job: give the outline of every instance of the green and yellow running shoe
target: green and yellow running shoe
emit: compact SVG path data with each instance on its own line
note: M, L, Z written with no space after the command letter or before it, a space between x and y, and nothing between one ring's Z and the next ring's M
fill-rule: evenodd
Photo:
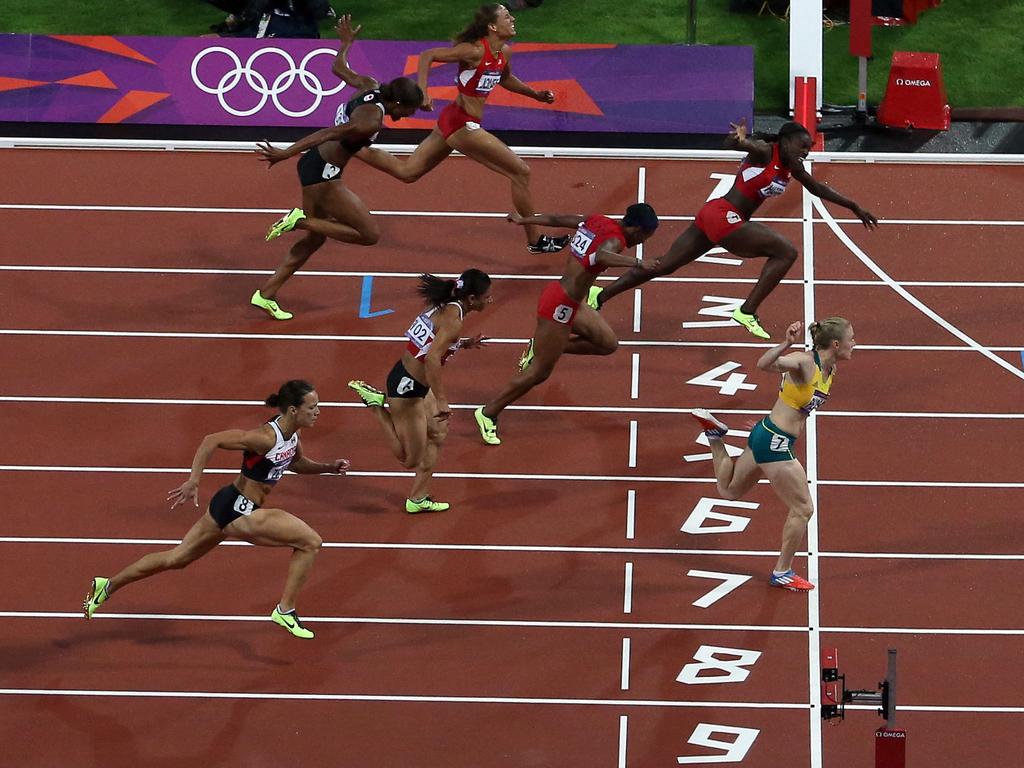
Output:
M94 577L92 581L90 589L83 602L84 615L86 619L91 619L96 610L108 599L108 591L109 579L102 577Z
M385 393L369 385L365 381L359 380L352 380L347 383L347 386L355 391L366 406L371 407L384 407L385 403Z
M450 507L449 503L435 501L428 496L418 500L407 499L405 503L405 511L410 514L415 514L427 512L440 512L447 511Z
M762 339L770 339L770 336L762 327L756 314L747 314L741 311L741 308L737 307L732 313L731 318L749 331L753 335Z
M599 297L604 290L604 288L595 285L590 287L586 303L593 309L600 312L601 304Z
M294 208L286 214L276 221L269 229L266 236L266 240L269 241L278 237L285 233L293 230L298 222L307 217L304 211L298 208Z
M292 318L293 314L281 309L274 299L265 299L259 290L256 290L250 300L251 304L267 312L273 319L280 320L288 320Z
M501 441L497 434L497 429L496 420L493 420L484 415L482 406L474 411L474 416L479 428L482 440L487 444L492 445L500 445Z
M518 368L519 372L523 372L528 369L533 360L535 355L534 348L534 339L531 338L526 349L521 356L518 362Z
M282 612L277 605L271 615L272 620L277 624L283 627L294 636L303 639L313 639L314 633L303 626L298 615L294 609L288 612Z

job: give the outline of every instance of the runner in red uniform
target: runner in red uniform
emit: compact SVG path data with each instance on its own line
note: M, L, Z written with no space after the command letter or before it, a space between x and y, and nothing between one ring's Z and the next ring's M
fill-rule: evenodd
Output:
M809 175L802 164L811 147L811 138L803 126L794 122L784 123L775 141L769 142L747 138L745 121L734 124L726 142L726 148L743 150L748 153L739 170L733 186L725 196L707 202L701 209L694 223L676 239L665 256L658 259L651 268L629 270L608 288L593 288L587 302L597 310L611 298L658 276L666 275L695 260L717 244L742 258L763 257L767 259L757 282L745 302L733 312L732 318L758 338L771 338L760 324L757 312L759 305L779 283L797 258L797 250L789 241L767 226L750 220L754 213L767 198L783 194L791 177L814 195L850 209L869 230L877 227L877 218L872 214Z
M639 203L630 206L620 223L599 215L592 216L541 214L531 217L532 221L544 226L561 227L576 230L571 239L570 254L562 278L549 282L538 301L536 331L519 363L519 372L496 398L474 412L484 442L491 445L500 445L496 421L500 412L549 377L562 354L599 355L613 354L619 342L607 322L584 302L597 276L612 267L642 267L641 258L621 252L647 240L658 227L658 219L651 205ZM509 214L509 221L524 226L527 220L517 214Z
M457 97L441 113L432 132L407 159L400 159L382 150L368 147L355 155L361 160L407 183L416 181L456 150L510 179L514 207L521 217L531 218L535 211L529 186L530 168L499 139L481 126L485 101L496 86L544 103L554 103L555 97L551 90L536 91L513 75L510 69L511 52L507 43L516 33L514 19L505 6L498 4L487 4L478 9L472 22L454 40L455 46L425 50L419 57L418 83L426 95L429 72L434 62L458 62ZM541 234L534 220L524 225L530 253L548 253L560 251L568 242L568 237L553 237ZM427 94L421 109L432 111L432 98Z

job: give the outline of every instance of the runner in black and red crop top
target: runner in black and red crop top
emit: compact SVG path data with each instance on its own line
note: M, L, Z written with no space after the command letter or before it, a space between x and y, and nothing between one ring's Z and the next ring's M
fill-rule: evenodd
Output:
M393 453L405 468L417 470L413 486L405 504L406 513L445 511L450 507L447 503L434 501L429 494L429 485L440 448L446 437L450 410L441 374L443 365L456 351L482 346L483 338L480 334L466 339L460 336L465 314L484 310L491 301L489 276L479 270L469 268L459 278L446 280L427 274L421 275L419 292L428 307L415 318L406 332L406 348L387 376L385 392L360 380L352 380L347 383L371 409L383 430Z
M270 240L294 229L305 230L304 236L292 246L287 257L275 272L252 296L250 302L278 320L289 320L293 315L281 309L276 300L277 293L284 284L328 238L347 243L366 246L375 244L379 238L379 229L362 200L347 187L342 179L343 169L351 157L371 144L382 127L385 115L396 120L412 115L423 102L423 91L409 78L397 78L383 85L373 78L356 73L347 64L347 52L359 29L352 30L350 17L342 15L337 28L341 43L332 71L359 92L338 108L335 126L315 132L285 149L279 149L266 142L258 145L257 153L271 165L301 153L297 168L302 191L302 207L293 209L272 225L267 235Z
M658 276L666 275L695 260L717 244L742 258L763 257L767 259L756 284L743 304L734 310L732 318L755 336L766 339L771 337L761 325L757 313L758 307L782 279L797 258L797 249L777 232L750 218L765 200L783 193L792 178L812 194L850 209L869 230L878 226L875 216L814 178L804 169L803 162L811 147L811 139L805 127L795 122L784 123L775 141L769 142L747 138L745 121L733 125L725 147L747 152L730 190L722 197L710 200L700 209L695 221L673 243L666 255L657 260L650 270L630 270L610 286L602 290L595 289L590 298L591 306L597 309L611 298Z
M457 69L455 78L456 96L442 111L432 132L417 148L409 158L400 159L379 149L368 148L358 153L359 159L405 182L415 182L456 150L510 179L514 207L520 215L529 218L535 212L529 188L529 167L499 139L482 127L484 105L491 92L499 86L511 92L547 104L555 102L555 94L550 90L536 90L513 75L510 68L511 51L508 42L516 35L515 20L503 4L482 5L476 12L474 19L454 40L454 46L428 49L419 56L418 83L426 95L422 109L430 111L433 106L427 79L435 63L456 63ZM568 239L543 235L533 220L524 227L530 253L556 253L567 245ZM447 76L447 67L440 74Z
M110 578L94 577L83 606L86 618L90 618L113 593L126 585L170 569L181 569L211 551L222 541L229 537L264 546L291 547L293 554L281 599L271 614L271 619L297 637L311 639L314 633L303 626L294 608L297 594L308 575L321 544L320 536L301 519L281 509L263 506L265 499L286 470L301 474L343 474L350 465L346 459L338 459L329 463L315 462L303 455L299 438L299 429L313 426L319 417L318 396L312 385L302 380L287 381L265 403L279 410L280 416L254 430L233 429L206 435L194 456L190 478L168 494L172 509L182 503L190 502L197 508L200 477L216 449L244 451L241 471L234 481L213 495L206 510L175 548L146 555Z
M613 353L619 345L615 334L604 319L584 303L598 275L613 267L641 267L641 257L624 254L625 250L646 241L658 227L658 219L651 205L640 203L629 207L620 223L601 215L582 216L574 215L539 214L533 218L541 225L574 229L570 245L570 255L561 279L548 283L538 302L535 334L520 360L518 375L512 378L501 393L474 413L484 443L499 445L496 421L500 412L549 377L562 354L605 355ZM511 223L525 225L526 218L511 213L508 218Z

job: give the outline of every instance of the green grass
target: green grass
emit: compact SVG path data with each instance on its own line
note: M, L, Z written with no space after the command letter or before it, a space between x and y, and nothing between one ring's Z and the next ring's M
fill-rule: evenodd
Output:
M945 0L941 7L923 13L916 26L874 29L875 59L869 67L869 101L877 105L884 91L893 50L937 52L941 54L944 82L953 107L991 107L1024 106L1024 92L1017 74L1024 70L1024 47L1019 38L1024 26L1024 3L1019 0ZM219 11L199 0L108 0L99 3L83 0L49 4L33 0L4 0L0 9L0 31L25 33L143 35L198 35L223 17ZM687 0L584 0L550 0L539 8L517 12L520 39L545 42L611 42L627 44L672 44L685 40ZM698 43L713 45L755 45L756 108L758 112L784 113L788 96L788 25L775 17L728 13L728 0L698 0ZM333 0L338 11L351 13L368 39L444 39L455 33L477 4L452 0L401 2L397 0ZM848 26L837 26L824 32L825 101L837 104L854 104L857 91L857 62L848 52ZM324 25L324 36L331 36L330 26Z

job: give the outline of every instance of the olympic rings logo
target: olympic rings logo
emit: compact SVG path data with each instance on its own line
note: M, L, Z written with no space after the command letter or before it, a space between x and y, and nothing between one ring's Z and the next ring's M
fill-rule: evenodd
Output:
M304 117L315 111L320 105L324 97L336 94L346 86L341 81L335 88L325 89L317 74L307 71L308 63L318 55L336 56L336 51L326 48L315 49L306 54L298 66L288 52L279 48L265 47L252 53L243 65L237 53L225 47L215 46L203 50L196 55L191 64L191 76L195 85L205 93L217 96L220 105L227 113L239 117L247 117L259 112L270 99L281 114L294 118ZM232 63L234 68L227 71L213 88L200 80L198 73L199 63L209 54L224 53ZM289 90L297 78L307 92L314 97L312 105L301 111L294 111L284 106L279 99L279 95ZM260 98L256 105L248 109L235 109L227 103L226 96L240 84L243 75L247 84ZM272 54L281 57L287 68L270 82L253 66L259 58Z

